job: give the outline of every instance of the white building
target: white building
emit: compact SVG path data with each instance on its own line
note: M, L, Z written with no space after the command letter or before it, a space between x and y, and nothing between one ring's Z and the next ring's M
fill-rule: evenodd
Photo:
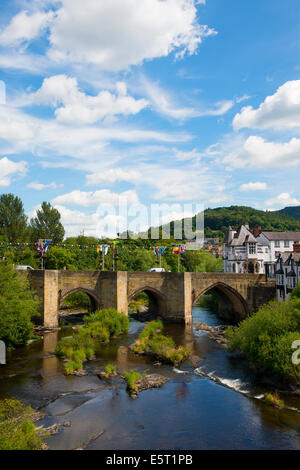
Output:
M250 230L249 225L247 224L241 226L238 231L230 227L224 241L223 250L223 271L234 273L250 273L265 274L273 277L275 274L275 265L278 255L285 252L293 252L293 244L300 242L300 232L278 232L262 231L261 227L257 226Z
M290 292L297 286L300 281L300 245L294 245L298 248L292 253L288 252L280 254L277 259L275 271L276 279L276 285L277 299L281 301L289 298Z

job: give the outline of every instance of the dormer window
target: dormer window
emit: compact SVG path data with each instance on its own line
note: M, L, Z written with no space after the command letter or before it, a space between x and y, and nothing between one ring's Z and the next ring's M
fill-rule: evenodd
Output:
M249 254L256 254L256 243L249 243L248 246Z

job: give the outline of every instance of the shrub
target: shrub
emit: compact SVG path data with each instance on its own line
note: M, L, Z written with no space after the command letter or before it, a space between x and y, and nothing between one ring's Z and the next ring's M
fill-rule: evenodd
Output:
M265 401L269 404L270 404L279 408L284 408L284 401L280 399L278 394L277 393L271 394L273 393L268 393L265 397Z
M129 327L129 320L128 316L123 313L119 313L117 310L110 308L112 309L105 309L99 310L89 315L84 318L84 328L91 325L95 323L99 325L99 322L103 328L109 332L109 336L117 336L122 333L127 331ZM90 330L91 332L93 327L91 327Z
M149 354L153 355L159 359L164 360L173 364L178 365L188 358L190 355L190 351L186 348L182 346L176 347L173 339L169 337L165 336L161 333L163 326L161 321L152 321L146 326L140 334L138 339L133 346L133 351L139 354Z
M108 364L105 368L106 374L106 378L108 378L113 374L116 372L116 367L114 365L110 364Z
M128 389L131 391L138 391L136 384L137 381L142 378L141 374L135 371L131 371L127 372L124 372L124 378L127 383Z
M30 289L27 273L19 273L4 261L0 263L0 339L3 340L8 348L13 348L25 344L31 338L34 325L31 320L34 317L39 317L38 309L39 301L36 295Z
M43 446L43 439L36 434L35 426L32 420L32 418L35 412L30 406L27 407L19 401L12 399L5 399L0 402L0 450L40 450Z
M292 299L288 302L281 302L273 301L261 307L257 313L241 322L239 326L227 330L226 335L228 340L229 350L233 352L240 351L244 353L251 362L260 368L290 380L300 380L300 365L294 365L292 362L292 351L291 347L293 342L300 339L300 321L299 323L300 311L297 305L298 300Z

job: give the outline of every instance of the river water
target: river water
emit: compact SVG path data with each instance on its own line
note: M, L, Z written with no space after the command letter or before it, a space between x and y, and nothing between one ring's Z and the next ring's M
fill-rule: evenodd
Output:
M283 395L287 408L279 410L264 403L262 399L264 394L271 390L271 386L262 386L255 374L240 356L228 353L224 347L219 345L204 332L198 332L194 328L181 325L165 325L165 333L172 336L177 344L188 344L196 355L202 358L196 370L189 361L178 369L168 365L156 366L149 358L139 357L129 351L128 346L132 344L144 325L131 320L128 334L112 341L109 345L99 345L95 360L84 364L89 374L83 377L66 377L63 372L63 363L53 355L58 338L72 335L72 327L64 327L58 332L46 333L43 339L8 354L8 364L0 367L0 398L14 397L46 412L46 416L39 424L49 426L55 423L69 423L57 434L46 440L51 449L72 449L84 446L88 449L159 449L163 450L216 449L300 449L300 398ZM108 382L101 380L92 372L110 363L115 364L120 372L133 369L143 373L159 373L171 378L162 388L142 392L137 399L130 398L126 391L126 386L120 377ZM194 322L205 322L211 326L220 324L219 318L204 308L195 307L193 312Z

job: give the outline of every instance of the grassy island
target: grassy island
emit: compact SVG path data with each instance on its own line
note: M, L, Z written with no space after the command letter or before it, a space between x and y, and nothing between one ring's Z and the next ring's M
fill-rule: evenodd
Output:
M132 347L133 351L138 354L146 354L151 355L157 359L162 361L171 363L175 365L179 365L190 356L190 352L187 347L181 346L176 347L174 341L171 337L162 335L163 325L161 321L152 321L146 326L140 334L139 337Z

